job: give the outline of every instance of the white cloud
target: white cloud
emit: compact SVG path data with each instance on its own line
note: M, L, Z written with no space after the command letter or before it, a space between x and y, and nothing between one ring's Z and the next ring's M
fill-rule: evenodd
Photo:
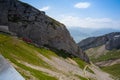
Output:
M86 18L82 18L71 16L61 16L59 19L59 21L65 24L68 28L71 27L75 27L90 28L117 28L115 29L120 28L120 20L113 20L109 18L92 18L88 17Z
M42 11L46 11L50 9L50 7L48 6L46 6L40 9Z
M88 8L91 4L88 2L80 2L76 4L73 6L76 8Z

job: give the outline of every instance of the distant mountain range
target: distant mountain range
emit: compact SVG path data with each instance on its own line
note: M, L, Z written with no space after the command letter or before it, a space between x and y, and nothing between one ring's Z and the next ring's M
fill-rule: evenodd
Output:
M96 37L90 37L83 40L78 43L78 44L80 47L81 48L84 50L85 50L96 47L100 46L105 45L105 49L109 50L116 49L120 49L120 41L119 43L120 39L120 32L114 32L100 36Z
M102 29L104 28L100 29L96 29L86 28L81 28L76 27L72 28L68 28L69 32L70 30L71 35L77 43L82 40L88 37L94 37L103 35L108 33L115 32L120 32L120 30L110 28L106 28Z

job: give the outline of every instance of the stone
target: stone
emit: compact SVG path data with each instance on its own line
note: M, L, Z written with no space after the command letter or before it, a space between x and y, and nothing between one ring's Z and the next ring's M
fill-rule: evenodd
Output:
M9 31L16 34L19 37L25 38L31 40L32 40L33 43L38 45L41 46L47 45L51 47L55 48L59 50L63 50L73 55L78 57L87 62L89 62L89 60L87 56L78 46L70 35L69 31L66 29L65 25L53 19L45 14L45 12L38 10L35 8L25 3L21 2L18 0L2 0L0 3L0 11L3 11L2 13L0 12L0 24L3 25L7 26L9 27Z

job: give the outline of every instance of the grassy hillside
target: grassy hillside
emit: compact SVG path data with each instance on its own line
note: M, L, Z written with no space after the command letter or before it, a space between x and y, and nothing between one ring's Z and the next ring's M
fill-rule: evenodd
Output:
M86 50L86 51L89 56L91 61L95 63L99 62L110 61L108 60L113 60L113 61L117 59L120 59L120 50L111 50L109 51L104 48L102 47L104 46L98 46L100 47L93 48ZM101 67L101 69L102 69L107 72L111 74L115 77L120 78L120 64L118 63L113 65Z
M103 70L111 74L115 77L116 80L118 79L119 80L120 78L120 64L116 64L111 66L102 67Z
M53 75L48 75L50 74L46 73L47 71L49 72L54 71L52 72L56 72L69 76L71 76L67 74L58 70L52 65L48 64L47 61L46 61L43 59L42 58L43 57L44 58L44 56L46 60L49 59L50 60L52 55L52 57L54 57L62 59L58 56L60 54L65 56L65 53L60 51L56 52L59 53L59 54L56 54L56 53L52 51L47 48L38 48L29 43L27 43L16 37L11 36L6 34L1 34L0 32L0 54L1 54L12 63L12 64L21 74L22 75L23 75L26 80L31 80L29 79L36 80L55 80L59 79L57 77ZM88 63L86 63L81 60L77 58L73 58L74 62L75 60L77 64L78 62L79 67L83 69L87 64ZM87 80L87 79L81 76L80 76L77 78L84 80L82 79ZM51 64L53 64L52 61ZM46 72L44 72L45 69ZM71 73L70 73L71 75L73 74ZM42 56L41 58L41 56L42 54ZM66 56L68 56L67 54ZM43 71L42 70L43 67Z
M99 80L103 79L110 80L112 79L108 76L110 75L106 75L106 73L102 71L93 65L86 63L80 59L68 54L63 51L56 50L52 50L48 48L44 47L39 48L35 46L31 43L27 43L25 42L21 39L14 36L11 36L7 34L0 33L0 54L2 54L17 70L26 80ZM100 75L98 74L103 73ZM105 74L106 76L104 76ZM105 77L102 77L103 76Z
M110 60L119 59L120 57L120 50L110 50L110 51L105 49L105 48L104 44L103 46L98 46L100 47L93 48L86 50L86 52L90 58L91 61L96 62L105 61Z
M11 62L15 65L17 69L25 78L29 80L31 78L35 77L39 79L46 80L56 80L56 78L49 76L45 73L41 72L31 68L24 65L20 62L18 61L21 61L29 63L35 65L44 67L52 69L52 67L51 67L45 62L38 57L35 53L35 51L37 51L46 56L49 57L49 56L50 55L55 55L53 51L52 53L50 50L43 49L45 48L40 48L40 49L33 46L22 41L23 40L19 40L15 37L11 37L5 34L0 34L0 53L6 58L10 60L10 62ZM26 74L27 71L30 74ZM49 55L46 55L48 52L49 54Z
M120 50L112 50L110 51L109 51L103 55L99 56L97 59L93 59L91 60L97 62L104 61L117 59L120 59Z

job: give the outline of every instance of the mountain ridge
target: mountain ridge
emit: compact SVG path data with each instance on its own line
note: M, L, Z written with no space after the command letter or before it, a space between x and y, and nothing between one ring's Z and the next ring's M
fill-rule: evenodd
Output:
M78 43L78 44L83 50L87 50L88 49L100 46L105 45L105 47L107 50L118 49L120 48L120 42L119 44L120 35L119 37L120 33L120 32L111 32L113 33L109 33L101 36L95 37L90 37L86 39L85 39Z
M90 60L91 61L96 65L98 66L105 71L111 74L112 76L113 74L114 79L117 80L117 79L119 80L120 78L120 59L119 61L120 57L120 32L112 32L114 33L109 33L101 36L95 37L91 37L86 39L80 42L83 42L81 43L80 44L81 48L85 51L88 56L89 56Z
M73 28L68 28L69 31L74 39L77 43L83 40L84 39L85 39L89 37L93 37L102 36L102 35L114 32L120 32L120 29L116 29L112 28L114 29L110 28L103 28L97 29L85 28L75 27L71 27Z
M89 58L87 56L78 46L75 42L70 35L70 34L66 28L65 25L62 24L46 15L45 12L37 10L37 9L25 3L21 2L18 0L1 0L0 5L0 10L3 12L0 12L0 25L6 26L8 30L8 32L12 33L17 36L22 38L27 41L31 42L38 45L38 46L42 46L46 45L57 49L59 50L63 50L73 55L78 57L87 62L89 62Z

